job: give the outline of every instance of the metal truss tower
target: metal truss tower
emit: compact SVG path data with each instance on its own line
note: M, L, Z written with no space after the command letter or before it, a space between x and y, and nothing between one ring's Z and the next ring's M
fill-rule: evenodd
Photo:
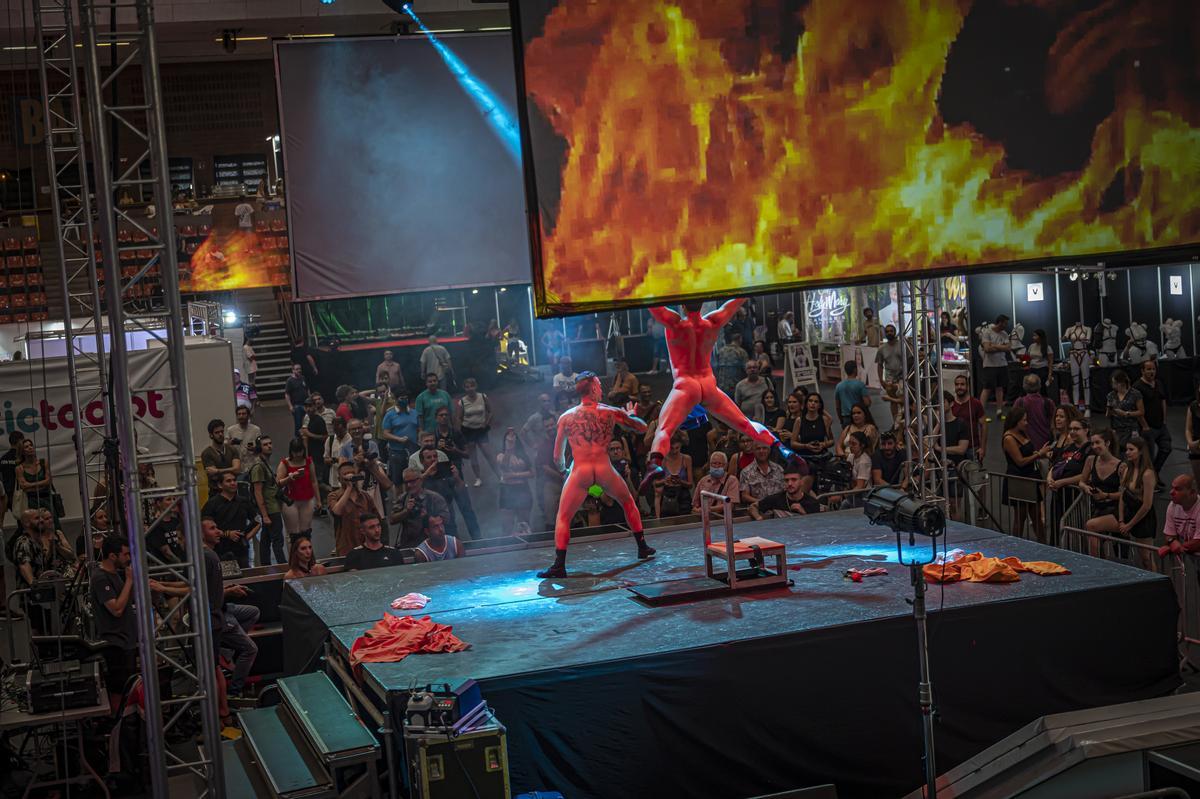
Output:
M131 553L146 713L146 734L153 796L167 797L170 776L191 773L204 796L224 797L214 655L206 587L184 357L184 325L180 299L152 0L79 0L82 47L91 135L105 312L109 320L111 407L119 455L119 490ZM150 387L132 384L126 330L144 331L164 351L163 368L169 370L169 386L160 389L173 411L164 424L156 425L134 415L133 396ZM173 510L178 512L187 555L184 563L164 564L145 546L145 531ZM182 755L166 747L167 736L185 720L198 715L203 733L200 754ZM190 591L174 608L156 614L150 587L150 580L179 582ZM151 219L135 217L115 201L121 190L148 190L158 215ZM111 104L104 93L115 82L131 74L140 78L142 98L122 105ZM101 72L100 47L116 47L117 41L128 42L114 68ZM173 679L166 699L159 683L159 667L168 667ZM112 128L123 130L121 153L113 154ZM154 466L155 481L142 481L142 467ZM103 29L111 18L122 22L120 31ZM138 441L159 453L152 457L139 452ZM134 313L134 306L151 308L149 313ZM160 276L160 288L153 288L150 278ZM92 299L99 305L100 291Z
M944 405L942 396L940 331L938 321L938 290L941 282L933 278L899 282L899 337L902 343L904 419L895 425L903 431L905 445L913 471L912 492L920 498L945 502L949 496L949 480L958 476L952 474L945 453L944 426Z
M34 0L34 18L39 54L38 62L49 181L63 299L64 332L68 365L70 399L74 414L76 434L76 462L83 519L83 538L89 562L91 558L91 502L105 470L105 442L112 439L112 423L105 412L105 422L93 423L84 409L93 406L108 408L107 370L104 357L103 315L99 295L92 222L92 208L87 175L87 153L81 108L81 84L78 71L72 0Z

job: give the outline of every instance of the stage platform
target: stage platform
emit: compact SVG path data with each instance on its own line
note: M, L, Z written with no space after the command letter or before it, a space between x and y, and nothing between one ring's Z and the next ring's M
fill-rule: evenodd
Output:
M413 685L475 678L507 729L514 792L557 789L570 798L626 796L748 797L825 782L837 783L840 797L899 797L921 782L921 739L917 700L917 660L908 569L897 566L894 534L867 524L859 510L738 525L738 534L786 542L794 586L654 608L636 602L628 586L703 575L699 529L676 530L650 536L658 556L639 563L632 539L577 541L568 558L573 578L544 582L532 574L552 557L550 548L510 551L454 561L290 581L281 606L292 663L305 660L322 638L342 653L403 594L415 590L433 598L424 613L452 628L472 649L457 654L417 655L398 663L364 664L357 673L368 692L395 709ZM1174 595L1165 577L955 523L948 533L948 547L1031 560L1054 560L1072 569L1069 577L1024 576L1018 583L932 585L928 594L932 678L937 709L938 769L943 772L1041 715L1165 695L1178 686ZM884 566L889 574L854 583L842 577L846 568Z

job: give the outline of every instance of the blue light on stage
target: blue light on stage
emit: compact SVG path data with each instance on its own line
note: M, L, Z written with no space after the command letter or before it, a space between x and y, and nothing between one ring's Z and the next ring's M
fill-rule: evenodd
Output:
M401 7L413 20L441 56L447 67L478 108L491 128L515 162L520 166L521 152L519 130L515 115L512 111L505 107L496 93L482 81L475 77L465 63L425 25L413 10L410 2Z

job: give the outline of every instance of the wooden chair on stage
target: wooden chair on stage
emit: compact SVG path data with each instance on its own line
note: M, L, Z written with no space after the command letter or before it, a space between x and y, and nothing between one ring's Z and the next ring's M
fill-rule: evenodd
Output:
M787 566L785 544L756 536L735 540L733 529L732 508L733 501L730 497L702 490L701 495L702 529L707 577L727 582L732 590L787 583ZM718 502L723 506L724 540L714 543L711 534L711 516L710 509L713 502ZM726 565L724 573L715 571L713 562L718 559ZM744 560L749 562L748 567L738 570L737 563ZM774 571L767 567L767 559L774 559Z

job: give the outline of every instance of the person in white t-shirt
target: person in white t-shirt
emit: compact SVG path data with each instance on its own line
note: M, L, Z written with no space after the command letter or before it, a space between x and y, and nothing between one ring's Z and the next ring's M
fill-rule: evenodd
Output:
M242 348L243 352L244 367L243 371L247 383L252 386L256 386L256 377L258 366L255 352L250 342L250 339L246 339L243 344Z
M574 392L576 380L577 376L572 367L572 359L568 356L564 355L559 360L559 372L554 375L553 380L553 387L555 391L560 393L569 392Z
M1159 555L1164 558L1170 554L1181 555L1200 552L1200 497L1197 492L1197 485L1194 476L1187 474L1176 476L1171 484L1170 491L1171 502L1167 507L1163 533L1166 544L1159 548Z

